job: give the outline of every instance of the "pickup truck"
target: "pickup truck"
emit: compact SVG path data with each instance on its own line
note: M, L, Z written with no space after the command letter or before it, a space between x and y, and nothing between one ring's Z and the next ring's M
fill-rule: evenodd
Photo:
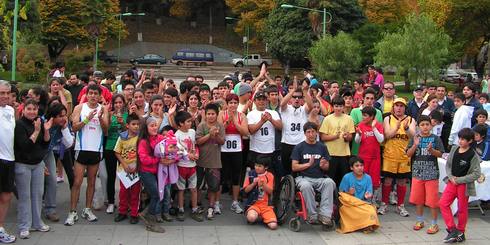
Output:
M247 56L242 58L236 58L232 59L232 64L236 67L251 66L258 66L265 62L267 66L273 65L272 64L272 59L270 59L262 58L261 55L257 54L251 54Z

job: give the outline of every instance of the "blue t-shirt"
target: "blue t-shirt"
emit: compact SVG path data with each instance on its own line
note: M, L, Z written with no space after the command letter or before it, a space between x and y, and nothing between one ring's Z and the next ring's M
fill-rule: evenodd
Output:
M328 152L327 148L324 144L317 141L315 144L309 144L304 141L299 144L295 146L291 155L291 160L295 160L299 161L299 164L304 164L309 162L311 157L313 156L315 160L313 165L307 169L304 170L298 173L302 176L314 178L324 178L324 172L320 167L320 163L321 157L328 161L330 160L330 156Z
M363 200L367 200L365 198L365 193L368 192L372 194L373 194L372 182L371 178L368 174L364 173L362 178L361 179L357 179L352 172L350 172L343 177L339 187L339 191L344 192L349 192L350 187L354 187L355 191L354 196L359 199Z

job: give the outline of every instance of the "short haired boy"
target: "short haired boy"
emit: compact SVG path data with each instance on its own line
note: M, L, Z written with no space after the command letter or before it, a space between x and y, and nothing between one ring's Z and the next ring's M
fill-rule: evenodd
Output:
M465 104L466 99L464 94L460 93L456 93L454 96L454 103L457 110L454 115L453 122L451 128L449 137L448 142L449 145L458 145L458 140L457 136L459 131L463 128L471 128L471 120L474 112L474 108Z
M203 180L207 183L208 189L209 207L207 211L207 219L213 219L217 209L220 214L219 204L216 203L218 193L220 190L220 172L222 167L221 158L221 152L220 147L224 144L225 130L223 125L217 121L219 109L217 105L210 103L205 108L205 119L198 126L196 132L196 142L200 147L200 156L197 162L198 167L197 171L198 177L198 184L200 187Z
M476 152L471 148L471 144L474 138L474 134L472 130L468 128L464 128L458 132L459 147L455 145L451 150L447 159L446 164L447 184L441 197L439 202L441 214L447 227L448 235L443 241L449 243L456 242L461 242L465 240L465 230L468 218L468 202L469 196L476 196L475 182L481 175L480 164L481 160ZM458 225L455 224L451 206L456 198L458 199Z
M175 134L179 146L183 148L188 154L188 159L183 159L178 162L179 179L176 184L178 191L178 207L177 220L184 221L184 193L187 187L191 193L191 203L192 209L191 218L199 222L204 221L198 209L197 200L197 185L196 162L199 158L196 145L196 134L192 126L192 116L189 112L181 111L176 113L175 119L178 129Z
M270 197L273 192L274 181L274 177L271 173L267 171L267 166L266 162L261 162L259 161L254 164L254 170L251 170L244 180L243 191L249 195L249 207L247 207L246 214L247 222L254 223L260 218L269 228L273 230L277 229L277 219L272 206L268 205Z
M383 125L375 119L376 111L374 107L365 107L362 109L363 121L357 126L356 132L355 141L360 144L358 156L363 160L366 173L370 175L372 179L373 188L378 194L381 183L380 173L381 169L381 155L380 144L384 141L383 130Z
M488 118L488 114L486 110L482 109L478 109L475 113L476 120L477 124L474 126L479 125L481 125L487 128L487 133L485 137L487 141L490 140L490 130L488 130L489 127L487 123Z
M474 142L472 145L477 153L482 159L484 161L490 160L490 142L488 139L488 126L480 124L478 124L473 127L474 134L475 134L474 138Z
M339 187L339 191L348 193L352 195L361 200L368 201L372 198L373 194L373 186L371 176L364 172L365 167L364 162L361 158L354 156L349 160L350 169L353 171L343 177Z
M140 119L138 115L134 114L127 115L126 121L128 130L121 133L114 148L114 152L117 159L120 164L118 168L122 168L128 174L137 172L136 161L137 163L137 155L136 157L138 136L140 123ZM141 182L139 181L127 188L124 185L122 181L120 182L119 201L119 213L115 218L115 222L119 222L127 218L128 212L130 209L130 223L135 224L139 222L138 213L140 198L141 186Z
M410 202L416 205L416 210L417 220L412 229L419 230L424 227L424 218L423 213L424 205L430 207L432 218L431 223L427 231L428 234L434 234L438 232L439 228L437 224L438 207L439 171L437 158L442 156L444 149L441 139L437 136L431 133L432 126L430 117L421 114L418 120L418 125L421 132L410 140L407 149L407 155L412 158L412 181L410 197Z

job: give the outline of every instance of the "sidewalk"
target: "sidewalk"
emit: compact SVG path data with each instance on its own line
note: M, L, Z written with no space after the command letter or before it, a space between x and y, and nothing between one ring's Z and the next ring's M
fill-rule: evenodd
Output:
M160 234L147 232L141 222L131 226L127 220L117 223L113 221L115 214L111 215L105 213L105 210L94 212L100 220L90 224L85 220L81 219L72 227L62 225L69 208L69 195L67 183L58 184L58 210L61 220L57 223L46 222L52 227L51 231L46 233L36 232L31 232L31 238L26 240L19 240L14 244L63 245L109 244L118 245L147 245L160 244L181 245L185 244L194 245L214 245L241 244L245 245L262 244L273 245L302 244L339 244L343 245L364 244L442 244L442 240L446 235L442 218L438 220L441 231L434 235L427 235L424 230L416 232L411 229L414 222L414 206L406 205L411 216L404 218L393 212L395 206L390 206L387 214L379 216L382 227L374 233L366 234L359 232L347 234L341 234L334 231L323 231L320 226L313 226L302 223L301 232L291 232L285 224L275 231L270 231L262 225L246 225L244 216L232 213L229 209L231 202L229 194L222 194L223 215L217 215L214 220L198 223L192 220L187 213L185 222L174 221L163 225L167 232ZM483 216L476 210L471 210L466 233L467 244L490 244L490 217ZM6 228L13 233L18 231L15 226L16 218L16 200L13 200L8 214ZM85 203L85 187L82 187L79 211L82 209L80 204Z

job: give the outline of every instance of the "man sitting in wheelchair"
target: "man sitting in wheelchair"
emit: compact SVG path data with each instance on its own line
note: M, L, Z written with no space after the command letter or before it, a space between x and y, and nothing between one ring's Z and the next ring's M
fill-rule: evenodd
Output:
M330 156L326 147L323 143L317 141L318 131L318 125L311 122L306 122L303 128L306 138L306 140L295 146L291 155L292 163L292 171L298 174L295 180L296 185L302 193L307 210L308 216L308 223L317 225L319 221L324 226L333 226L332 217L333 210L334 192L336 188L335 182L330 177L325 177L325 173L328 169ZM321 196L319 211L316 210L315 191L319 192Z
M246 214L247 222L254 223L260 218L270 229L275 230L277 227L277 219L272 206L269 206L269 200L270 196L273 192L274 175L267 171L267 166L266 161L257 160L257 161L254 165L254 169L249 172L245 179L242 191L247 193L246 208Z

